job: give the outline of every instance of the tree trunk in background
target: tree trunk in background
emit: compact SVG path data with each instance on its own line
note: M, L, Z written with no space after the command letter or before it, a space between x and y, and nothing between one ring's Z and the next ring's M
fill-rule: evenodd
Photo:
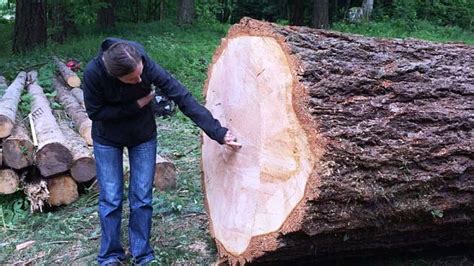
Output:
M300 26L304 25L304 0L290 0L288 4L289 4L290 8L290 15L289 24L292 25Z
M30 50L39 45L46 45L47 37L47 29L46 8L44 0L16 0L16 9L14 31L13 45L12 49L14 53L22 52Z
M185 24L191 24L194 22L195 16L195 1L193 0L178 0L178 24L182 25Z
M114 11L114 8L116 4L116 0L107 0L102 2L105 6L103 7L98 10L97 19L97 24L100 28L105 29L107 29L115 27L116 19Z
M230 259L231 263L252 261L282 264L286 261L311 260L390 254L433 248L473 247L474 243L474 115L472 111L474 99L474 47L462 44L446 44L415 40L379 39L301 27L286 27L245 18L232 27L213 57L204 91L207 107L217 119L226 122L243 146L237 151L223 147L206 136L202 139L202 160L203 184L210 223L210 232L216 240L219 254Z
M371 15L373 9L374 1L375 0L363 0L362 6L363 12L365 19L369 19Z
M75 22L70 12L69 8L64 1L60 0L58 1L54 1L49 4L48 13L48 17L50 21L50 25L52 29L51 37L55 42L63 43L67 37L78 33L77 26L76 28Z
M313 23L312 23L314 28L320 28L324 29L329 28L329 9L328 0L313 0Z

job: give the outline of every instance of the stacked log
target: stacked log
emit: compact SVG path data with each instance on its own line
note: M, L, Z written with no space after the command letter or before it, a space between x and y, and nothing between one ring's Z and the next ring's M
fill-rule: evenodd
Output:
M65 109L67 113L72 119L74 123L75 127L80 134L86 141L88 145L92 145L92 139L91 135L92 121L89 119L85 109L72 94L64 85L58 78L54 78L53 85L57 93L56 96L57 99Z
M11 134L10 136L3 141L3 159L6 166L19 170L30 166L33 164L34 156L34 147L28 132L20 116L17 116L17 118Z
M20 181L18 174L14 171L10 169L0 169L0 194L11 194L15 192L16 192L19 187Z
M73 178L68 174L63 174L56 176L47 180L47 187L49 192L49 196L47 201L50 206L54 206L67 205L72 203L77 200L79 196L77 184Z
M66 121L60 121L60 127L63 134L68 140L68 146L72 154L73 160L72 165L70 170L72 178L79 183L91 181L96 175L96 168L95 161L92 156L92 153L85 141L81 136L69 127Z
M60 60L56 57L54 55L53 59L57 67L59 72L66 84L72 88L79 87L80 87L81 83L81 81L77 74L70 69Z
M19 103L21 94L25 86L26 78L26 72L20 72L16 78L9 87L8 87L0 100L0 138L4 138L9 136L13 128L16 116L18 103Z
M217 118L226 122L243 146L239 151L218 145L204 135L202 150L203 183L210 222L210 230L217 243L219 255L234 264L251 262L282 263L286 260L322 260L330 257L367 256L375 252L389 253L434 247L474 245L474 115L472 111L474 99L474 47L461 44L441 44L422 41L378 39L300 27L285 27L246 18L232 27L215 54L206 85L206 105Z
M31 82L28 86L28 91L32 98L31 111L34 116L34 128L37 135L38 143L38 149L35 155L35 162L42 176L48 177L57 174L65 172L70 169L72 162L72 155L70 151L67 147L66 139L62 133L50 107L50 103L44 94L42 88L36 83L36 72L29 72Z

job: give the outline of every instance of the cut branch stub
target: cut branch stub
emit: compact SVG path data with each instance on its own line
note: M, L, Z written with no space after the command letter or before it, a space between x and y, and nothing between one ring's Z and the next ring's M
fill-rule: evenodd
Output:
M38 149L35 158L36 164L41 173L41 175L47 177L56 174L64 172L70 169L72 162L72 156L70 151L67 147L66 140L63 135L51 110L49 101L44 94L42 88L36 83L35 78L32 78L32 82L28 86L28 92L32 97L31 112L35 114L34 121L34 125L38 141ZM30 72L28 75L35 76L37 72Z
M236 151L220 145L204 136L202 151L203 182L212 235L216 240L220 256L228 258L232 263L253 261L266 262L330 256L355 256L388 249L422 248L427 244L441 246L474 242L474 161L472 157L474 150L472 103L474 99L474 47L465 45L369 38L301 27L285 27L245 18L231 29L214 56L205 89L207 106L215 116L226 125L244 146ZM443 212L442 222L433 213Z
M17 110L20 99L21 93L25 87L26 79L26 73L21 71L13 82L7 89L3 95L0 100L0 138L4 138L10 135L13 128Z
M81 81L77 74L70 69L61 61L56 57L54 55L53 59L63 79L66 83L66 84L72 88L78 87L81 85Z

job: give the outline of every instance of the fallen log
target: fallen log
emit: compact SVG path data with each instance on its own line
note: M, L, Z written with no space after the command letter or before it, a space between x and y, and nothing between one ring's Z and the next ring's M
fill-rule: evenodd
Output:
M47 181L47 185L49 193L49 197L48 197L47 201L50 206L54 206L67 205L72 203L77 200L79 196L76 182L74 180L70 175L65 174L61 174L61 175L50 178Z
M92 123L87 114L85 109L76 99L71 93L63 84L58 78L54 78L53 85L57 93L56 96L57 100L59 101L73 121L76 129L80 134L86 141L88 145L92 145L92 140L91 133Z
M75 181L80 183L89 181L93 179L96 175L96 169L95 160L93 159L91 151L88 147L84 139L80 136L72 129L68 125L64 120L60 124L61 131L68 141L68 145L70 150L72 154L73 160L72 165L70 170L71 174Z
M176 188L176 178L177 174L176 172L176 168L173 162L169 160L164 158L157 154L156 156L154 181L153 185L160 191L167 191L172 190ZM124 161L123 165L124 173L124 178L129 181L130 175L130 165L128 151L125 151Z
M32 165L34 160L34 148L33 143L30 138L27 130L20 116L17 116L17 118L11 134L8 138L4 139L3 144L3 157L5 165L18 170Z
M167 191L176 189L176 168L173 162L158 155L157 155L155 167L154 186L160 191Z
M76 99L81 106L85 109L85 105L84 98L83 90L79 88L72 88L71 91L72 94Z
M216 118L226 122L243 146L239 151L219 145L204 135L202 149L203 184L210 221L211 232L217 243L219 255L233 263L264 262L344 256L367 256L374 252L388 252L455 245L472 245L474 241L474 115L471 108L474 98L474 47L461 44L442 44L423 41L378 39L300 27L284 27L245 18L231 28L213 58L205 88L207 106Z
M81 81L77 74L70 69L60 60L55 56L53 58L58 70L66 84L72 88L78 87L81 85Z
M67 147L66 140L63 135L51 110L49 101L44 94L42 88L36 83L36 72L33 71L29 73L30 79L28 87L28 93L32 96L31 111L34 116L34 126L38 142L38 149L35 155L35 162L42 176L47 177L70 170L72 162L72 157L71 153Z
M14 171L10 169L1 169L0 172L0 194L12 194L16 192L19 186L20 182L18 174Z
M13 128L17 110L18 104L20 100L21 93L25 87L26 77L26 73L21 71L13 82L7 89L0 100L0 138L4 138L10 135L11 131Z

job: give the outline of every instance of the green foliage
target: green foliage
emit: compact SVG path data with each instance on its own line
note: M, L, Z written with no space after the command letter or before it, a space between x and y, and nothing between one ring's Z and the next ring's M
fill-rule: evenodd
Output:
M378 37L403 38L414 38L440 42L462 42L468 44L474 44L474 35L471 31L466 31L458 27L446 27L435 25L428 21L424 20L417 20L407 24L404 20L385 20L387 21L369 22L365 22L360 24L338 23L333 24L332 29L338 31L361 34L364 35Z

